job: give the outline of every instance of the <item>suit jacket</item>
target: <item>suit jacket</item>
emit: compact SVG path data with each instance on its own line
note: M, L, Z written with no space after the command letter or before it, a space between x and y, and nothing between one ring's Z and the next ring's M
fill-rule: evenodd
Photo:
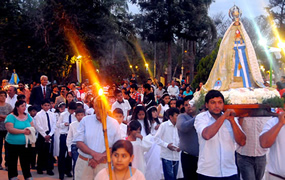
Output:
M30 96L30 104L36 106L37 110L40 111L41 109L41 103L44 99L43 92L41 86L37 86L33 88ZM46 87L46 99L50 99L51 93L51 88L47 86Z

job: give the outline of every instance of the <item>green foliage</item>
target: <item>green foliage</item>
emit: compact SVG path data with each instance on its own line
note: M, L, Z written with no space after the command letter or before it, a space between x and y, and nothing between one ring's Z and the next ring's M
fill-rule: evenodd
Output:
M263 100L262 103L263 104L269 105L271 107L284 107L284 98L281 98L276 96L271 98L265 99Z
M208 55L200 60L198 65L197 68L197 73L191 85L192 87L197 88L200 82L206 83L204 82L206 82L208 78L212 68L215 62L218 52L221 41L221 39L220 38L216 45L215 49Z
M200 91L198 100L196 102L195 100L195 105L197 109L201 109L203 105L204 107L205 103L205 96L206 94L204 92Z

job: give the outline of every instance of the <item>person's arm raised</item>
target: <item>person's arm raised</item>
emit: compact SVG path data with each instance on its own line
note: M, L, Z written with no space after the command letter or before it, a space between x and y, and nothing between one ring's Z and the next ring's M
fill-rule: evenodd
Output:
M267 148L271 147L274 143L282 127L284 126L285 122L285 113L281 113L278 117L279 120L277 124L275 125L269 130L260 136L260 139L259 137L261 147L266 148Z
M205 128L204 129L202 132L202 136L205 140L209 140L210 139L214 136L215 136L218 131L224 122L226 118L227 119L231 114L232 113L234 113L234 110L230 109L229 109L221 116L211 125Z
M244 133L239 127L236 122L233 116L231 116L227 119L230 121L232 127L235 140L240 146L244 146L246 143L246 137Z

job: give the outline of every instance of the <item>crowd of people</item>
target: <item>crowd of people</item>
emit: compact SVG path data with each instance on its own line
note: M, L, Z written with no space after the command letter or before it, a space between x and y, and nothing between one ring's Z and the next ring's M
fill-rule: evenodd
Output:
M241 178L245 180L262 179L264 175L269 179L284 179L285 175L284 155L285 147L284 135L285 114L281 113L278 118L257 118L254 123L245 117L236 118L234 110L229 109L224 112L224 97L219 91L211 90L205 95L205 106L199 109L193 99L193 94L201 89L203 82L195 90L183 81L172 81L166 86L159 82L155 83L149 78L145 84L139 85L134 75L130 81L126 80L120 85L115 84L104 88L108 103L107 108L107 133L112 163L112 176L116 179L156 180L161 179L172 180L181 178L202 180L217 179L237 180ZM20 81L17 87L3 83L0 93L0 144L5 150L5 160L4 167L2 167L2 155L0 161L0 170L8 170L8 178L14 180L18 175L17 165L19 159L24 178L33 179L29 169L36 169L38 174L54 175L54 164L57 163L59 178L72 177L77 180L90 179L102 180L109 179L109 172L107 166L107 159L102 122L103 118L102 110L103 99L98 94L98 85L84 83L78 88L74 82L66 85L48 84L48 77L43 75L40 79L40 83L30 89L26 88L24 83ZM269 161L266 160L267 148L270 148ZM268 167L266 175L265 170L266 163Z

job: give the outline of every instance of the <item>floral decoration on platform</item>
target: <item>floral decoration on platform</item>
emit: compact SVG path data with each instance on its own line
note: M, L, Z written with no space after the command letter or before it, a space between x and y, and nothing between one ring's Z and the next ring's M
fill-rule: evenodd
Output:
M263 104L265 103L267 99L277 98L281 99L279 93L276 89L272 88L239 88L235 89L231 89L227 91L221 91L225 99L225 104ZM196 92L194 95L194 99L195 103L202 104L198 102L202 100L200 97L200 94L204 94L202 95L205 96L204 92Z

